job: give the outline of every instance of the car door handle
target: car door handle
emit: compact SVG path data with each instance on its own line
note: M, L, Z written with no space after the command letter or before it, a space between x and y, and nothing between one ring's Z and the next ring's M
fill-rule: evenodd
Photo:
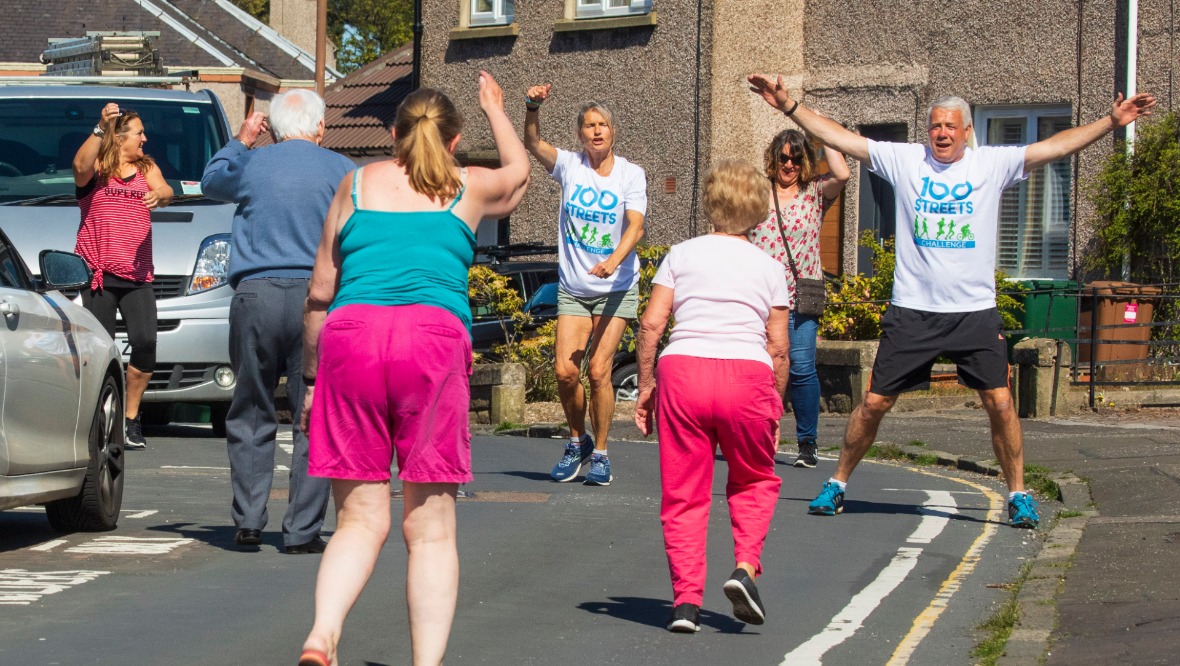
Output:
M20 311L19 305L8 301L0 301L0 312L6 317L10 317L19 315Z

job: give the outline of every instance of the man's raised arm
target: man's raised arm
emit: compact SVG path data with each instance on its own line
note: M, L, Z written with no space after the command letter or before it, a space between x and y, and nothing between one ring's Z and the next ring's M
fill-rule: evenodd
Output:
M1111 114L1087 124L1072 128L1058 133L1049 138L1029 145L1026 149L1024 171L1026 175L1037 168L1051 162L1074 154L1093 143L1117 127L1124 127L1139 118L1151 114L1150 110L1157 102L1150 93L1141 93L1125 100L1120 92L1113 105Z

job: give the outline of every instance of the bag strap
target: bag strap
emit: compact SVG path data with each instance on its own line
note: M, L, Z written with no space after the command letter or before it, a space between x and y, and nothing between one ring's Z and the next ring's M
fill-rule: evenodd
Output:
M771 186L775 209L776 217L779 224L779 230L787 253L789 264L794 278L797 283L799 277L797 268L793 258L785 230L785 226L782 217L777 192L777 186L772 179Z

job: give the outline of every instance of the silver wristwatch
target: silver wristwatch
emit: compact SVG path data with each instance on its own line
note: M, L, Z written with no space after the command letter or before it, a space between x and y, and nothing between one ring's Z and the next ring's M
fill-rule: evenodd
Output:
M92 131L92 134L99 137L104 137L105 133L100 124L96 124Z

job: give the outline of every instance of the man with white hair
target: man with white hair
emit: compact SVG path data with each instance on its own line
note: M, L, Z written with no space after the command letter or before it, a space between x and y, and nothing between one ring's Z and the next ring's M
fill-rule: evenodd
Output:
M232 231L229 281L235 291L230 312L230 357L237 380L226 426L233 495L231 514L236 526L235 545L257 551L268 518L267 505L273 477L277 428L274 394L281 375L287 376L286 393L293 416L293 449L289 475L288 505L282 527L286 554L322 553L327 544L319 536L330 492L329 479L308 477L308 439L298 426L306 387L301 365L303 306L326 215L339 183L354 167L349 159L319 146L324 136L324 101L313 92L297 89L276 96L270 104L270 116L255 111L244 122L236 138L214 156L206 168L201 183L203 193L211 199L237 203ZM250 150L259 137L268 128L276 144Z
M1034 169L1082 150L1116 128L1149 114L1156 100L1145 92L1126 100L1119 94L1108 116L1027 146L988 146L972 149L967 144L973 130L970 106L959 97L940 97L928 111L928 145L875 142L852 132L792 100L780 77L775 81L763 75L749 76L750 89L827 145L870 165L870 170L894 185L899 228L908 230L897 235L893 296L881 323L882 334L867 393L849 419L836 472L809 506L811 515L841 514L847 480L874 440L880 422L902 392L927 386L934 359L944 354L957 364L959 380L977 390L990 419L992 447L1009 487L1008 520L1013 527L1035 528L1039 522L1036 501L1024 490L1022 433L1010 390L1006 347L996 301L994 276L1001 191L1025 179Z

